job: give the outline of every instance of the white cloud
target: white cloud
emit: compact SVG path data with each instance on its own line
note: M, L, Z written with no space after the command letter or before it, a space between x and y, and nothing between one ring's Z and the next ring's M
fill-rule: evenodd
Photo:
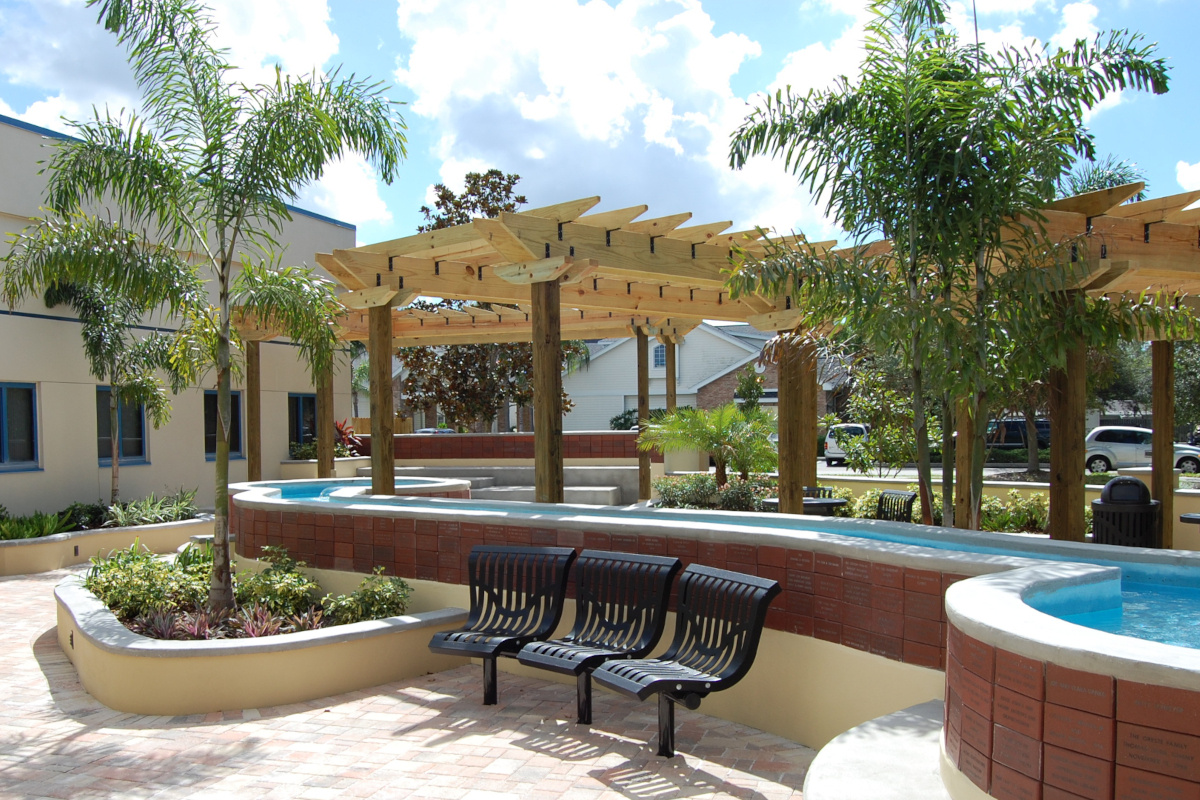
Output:
M374 169L360 156L352 154L328 165L321 180L303 190L298 200L300 207L313 210L356 225L371 222L389 224L393 216L379 193L379 183Z
M1193 164L1189 164L1185 161L1177 161L1176 168L1176 177L1180 187L1186 191L1191 191L1200 189L1200 162Z
M338 52L339 39L329 28L330 13L326 0L256 0L250 3L239 0L208 0L217 31L216 45L229 49L229 61L238 67L237 79L247 83L273 82L276 63L286 72L297 75L308 74L319 68Z
M1092 40L1099 31L1098 27L1094 24L1099 12L1098 8L1090 2L1074 2L1063 7L1061 18L1061 29L1049 40L1052 46L1070 49L1077 39Z

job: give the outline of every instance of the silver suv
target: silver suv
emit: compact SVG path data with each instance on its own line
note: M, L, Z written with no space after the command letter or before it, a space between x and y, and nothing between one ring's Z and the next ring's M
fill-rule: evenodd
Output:
M1088 472L1107 472L1115 468L1150 466L1151 456L1152 430L1138 427L1102 426L1093 429L1085 439L1086 454L1085 463ZM1174 443L1175 468L1187 473L1200 472L1200 447Z
M830 427L825 439L825 458L827 466L832 467L845 463L846 453L838 440L853 437L866 437L869 431L869 426L862 424L838 424Z

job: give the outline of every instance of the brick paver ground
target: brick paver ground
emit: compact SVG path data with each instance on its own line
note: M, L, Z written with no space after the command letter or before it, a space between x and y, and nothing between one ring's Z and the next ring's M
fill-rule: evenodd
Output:
M482 708L480 669L472 666L302 704L186 717L143 716L112 711L86 694L55 638L53 588L67 571L0 580L0 796L7 798L188 797L352 798L367 797L422 797L449 800L514 800L618 798L652 799L730 797L778 800L797 797L813 751L775 736L680 708L677 712L677 758L656 758L648 746L656 734L656 706L597 692L593 727L574 725L574 687L501 674L500 705Z

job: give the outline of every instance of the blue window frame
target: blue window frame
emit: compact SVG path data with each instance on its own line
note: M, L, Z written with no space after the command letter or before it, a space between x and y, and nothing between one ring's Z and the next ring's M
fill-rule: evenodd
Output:
M665 368L666 364L666 348L664 344L659 344L654 347L652 352L653 356L652 364L654 368Z
M316 440L316 425L317 415L315 394L305 394L289 393L288 399L289 443L294 444L310 443Z
M118 409L118 424L121 464L148 464L146 441L146 433L144 405L123 400ZM97 387L96 395L97 431L97 455L101 466L111 466L112 438L110 408L111 391L109 387Z
M16 383L0 383L0 470L19 470L36 469L38 465L36 418L36 389L34 384Z
M207 460L215 460L216 454L218 414L217 401L218 394L216 390L206 390L204 398L204 434L205 454ZM242 458L240 391L231 391L230 403L231 419L229 434L229 450L231 458Z

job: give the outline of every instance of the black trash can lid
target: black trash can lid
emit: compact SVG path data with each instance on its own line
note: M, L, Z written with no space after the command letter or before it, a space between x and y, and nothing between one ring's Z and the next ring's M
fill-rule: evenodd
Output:
M1119 476L1108 481L1102 489L1100 499L1101 503L1128 504L1149 504L1151 500L1150 492L1147 486L1139 479L1127 476Z

